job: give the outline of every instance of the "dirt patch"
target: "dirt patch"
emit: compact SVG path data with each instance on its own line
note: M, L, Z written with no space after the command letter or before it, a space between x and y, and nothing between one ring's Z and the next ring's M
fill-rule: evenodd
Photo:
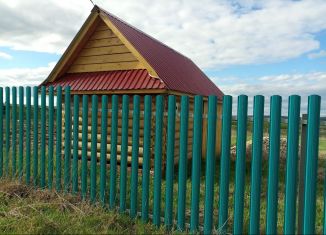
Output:
M20 184L16 183L9 182L3 181L5 182L1 182L0 187L0 191L4 193L8 198L18 197L23 198L30 196L31 192L31 188L30 188L25 185Z

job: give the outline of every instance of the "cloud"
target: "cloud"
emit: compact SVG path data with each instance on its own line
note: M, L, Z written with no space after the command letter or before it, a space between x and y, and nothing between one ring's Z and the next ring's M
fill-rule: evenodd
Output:
M284 74L272 76L266 76L260 77L250 82L245 79L238 78L237 81L233 81L232 84L222 84L219 82L227 79L223 78L211 78L221 89L225 93L235 97L241 94L246 94L249 98L249 114L252 114L252 105L253 97L259 94L264 95L266 104L265 113L269 114L269 108L268 108L270 96L274 95L278 95L282 96L283 102L283 111L282 115L287 115L288 100L288 96L296 94L301 96L301 113L307 113L307 108L308 96L314 94L320 95L322 99L322 107L321 105L322 115L326 115L326 76L326 72L312 72L314 73L296 74Z
M56 63L51 63L44 67L32 68L20 68L4 69L0 69L0 87L10 86L35 86L39 85L42 81L46 79L48 75L53 68L55 64Z
M0 59L4 59L8 60L12 59L12 56L6 53L0 51Z
M314 34L326 29L326 2L322 0L301 1L283 0L250 1L208 0L199 1L193 0L184 1L180 0L159 0L155 1L143 0L139 1L127 0L123 1L113 0L109 1L99 0L96 3L146 32L193 59L202 68L222 68L233 65L272 63L294 58L320 48L320 44ZM28 0L12 0L0 2L0 11L2 18L0 25L0 46L7 46L19 50L44 51L54 53L62 53L79 29L89 13L92 6L88 1L73 0L64 2L55 0L44 1Z
M308 58L311 59L315 59L319 58L326 57L326 52L325 50L321 50L318 52L308 54Z

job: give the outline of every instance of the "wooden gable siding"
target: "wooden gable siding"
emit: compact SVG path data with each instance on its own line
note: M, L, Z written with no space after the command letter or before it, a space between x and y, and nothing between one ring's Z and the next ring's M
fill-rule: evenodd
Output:
M94 32L81 50L69 69L68 73L88 72L103 71L125 70L136 69L145 69L144 65L138 60L124 44L113 32L104 22L99 22Z

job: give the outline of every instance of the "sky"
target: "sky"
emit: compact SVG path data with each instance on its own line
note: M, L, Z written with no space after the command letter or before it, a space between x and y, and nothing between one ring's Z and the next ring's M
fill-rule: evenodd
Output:
M322 95L322 114L326 116L326 0L200 0L137 0L93 0L97 5L116 15L192 59L224 93L236 96L243 93L249 96L249 108L252 108L252 97L259 94L266 95L266 103L268 107L270 95L278 94L282 96L284 105L283 115L286 115L287 100L289 95L297 94L302 96L302 113L307 111L307 97L312 94ZM47 76L84 22L93 7L89 0L49 0L45 1L27 0L0 0L0 86L14 86L39 85Z

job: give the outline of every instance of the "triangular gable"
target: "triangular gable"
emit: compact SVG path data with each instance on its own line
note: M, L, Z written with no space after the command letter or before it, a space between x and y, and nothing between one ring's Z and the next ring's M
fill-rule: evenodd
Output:
M157 73L134 47L112 23L105 14L102 14L99 8L95 6L90 15L63 55L44 83L47 82L52 82L66 73L98 72L103 71L129 70L138 69L146 69L152 77L158 77Z

